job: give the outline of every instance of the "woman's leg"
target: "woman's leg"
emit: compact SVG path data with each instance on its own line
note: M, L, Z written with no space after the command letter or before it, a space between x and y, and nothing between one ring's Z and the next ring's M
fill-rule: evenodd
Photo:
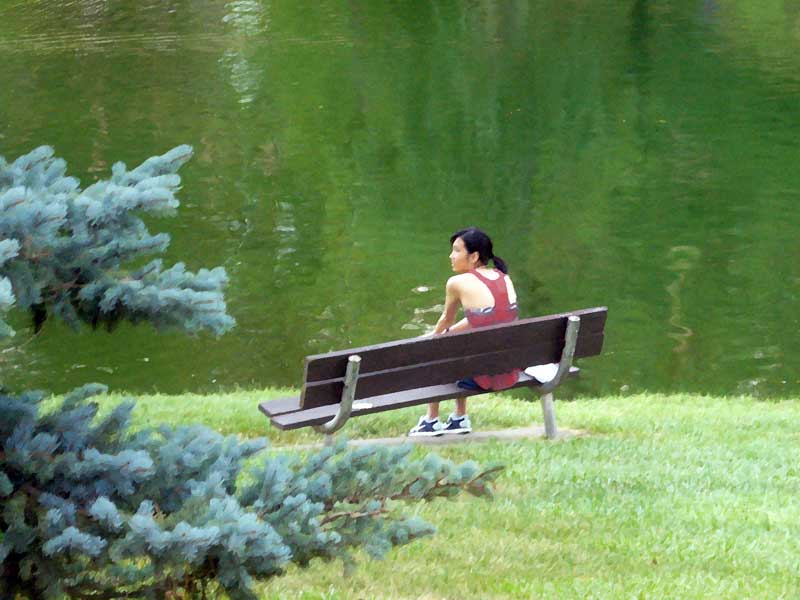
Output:
M467 397L460 397L456 399L455 415L458 417L465 415L467 412ZM432 402L427 405L427 420L430 421L439 417L439 402Z
M431 421L438 418L439 414L439 402L433 402L428 404L427 409L427 415L426 417L428 421Z
M465 415L467 412L467 397L460 397L456 399L455 415L458 417ZM427 420L430 421L439 417L439 402L432 402L427 405Z

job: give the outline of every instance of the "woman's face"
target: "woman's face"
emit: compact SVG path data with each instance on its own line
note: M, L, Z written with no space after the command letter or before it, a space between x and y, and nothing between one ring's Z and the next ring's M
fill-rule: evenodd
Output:
M479 252L468 253L463 241L460 237L453 241L450 259L452 270L457 273L463 273L471 270L477 268L479 260Z

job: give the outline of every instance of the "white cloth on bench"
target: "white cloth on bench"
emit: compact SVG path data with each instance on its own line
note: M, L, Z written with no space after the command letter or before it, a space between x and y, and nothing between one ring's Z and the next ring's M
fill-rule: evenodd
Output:
M524 372L541 383L546 383L554 379L558 370L558 363L549 363L540 365L530 366L524 369Z

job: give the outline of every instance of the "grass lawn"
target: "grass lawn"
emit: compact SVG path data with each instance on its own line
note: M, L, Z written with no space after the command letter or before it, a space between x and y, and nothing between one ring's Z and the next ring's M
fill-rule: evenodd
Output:
M264 599L537 598L798 598L800 589L800 402L765 402L747 398L719 398L682 395L639 395L556 403L559 425L589 430L589 436L560 442L537 440L459 444L435 449L440 455L458 461L499 462L508 466L497 482L494 501L465 498L408 507L438 527L437 535L392 551L383 562L363 558L353 576L343 577L341 564L314 564L307 570L294 569L263 586ZM280 447L319 439L313 432L285 433L272 429L256 409L257 401L280 395L280 390L211 396L150 396L141 399L136 412L137 427L165 421L175 423L201 422L226 433L269 436ZM538 403L492 397L471 402L473 426L484 430L542 421ZM353 419L344 429L349 437L402 435L417 419L419 408Z

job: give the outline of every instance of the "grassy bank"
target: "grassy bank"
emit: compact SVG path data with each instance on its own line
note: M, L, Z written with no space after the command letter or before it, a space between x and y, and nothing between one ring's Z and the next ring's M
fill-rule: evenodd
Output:
M494 502L468 498L411 508L440 528L436 536L394 551L382 562L364 560L353 576L344 579L340 565L316 564L306 571L294 570L264 586L263 598L337 599L408 598L794 598L800 596L800 426L800 402L764 402L746 398L642 395L557 403L559 425L590 430L590 436L563 442L529 440L510 443L459 444L436 451L455 460L498 461L508 466L497 483ZM280 392L245 392L215 396L145 397L137 408L137 427L156 422L201 422L229 434L266 435L282 446L317 439L316 433L283 433L270 429L256 408L257 401ZM537 403L494 398L473 402L473 424L483 429L517 426L542 420ZM401 435L414 423L420 411L413 409L352 420L345 430L350 437Z

